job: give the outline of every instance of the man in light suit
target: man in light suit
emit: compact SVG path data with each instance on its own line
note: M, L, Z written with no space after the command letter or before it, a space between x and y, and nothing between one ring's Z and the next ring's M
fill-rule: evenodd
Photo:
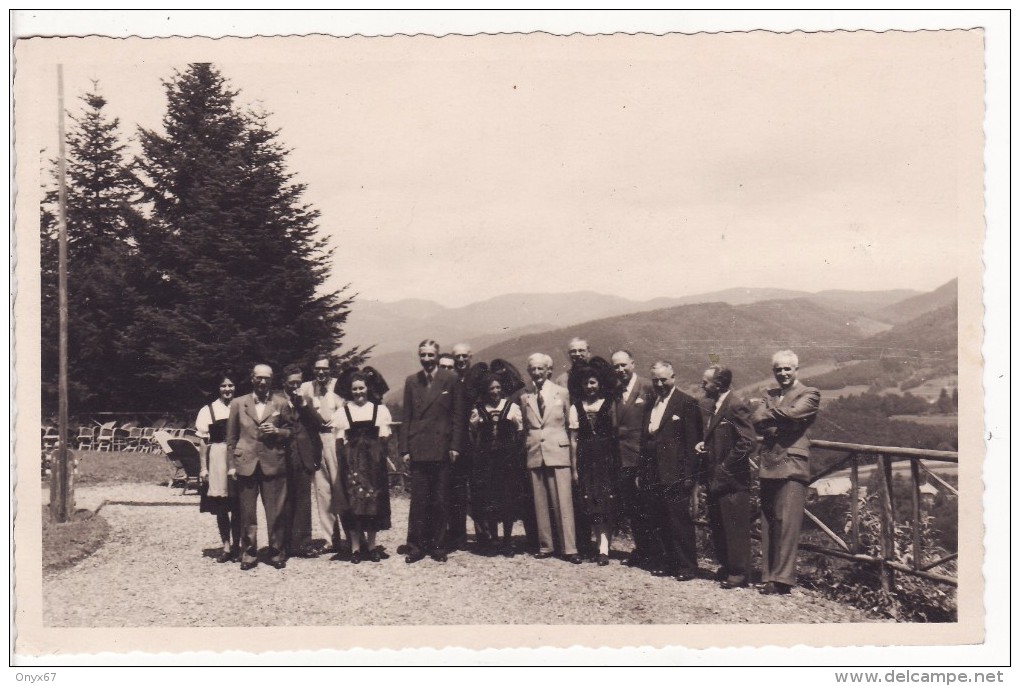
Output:
M528 359L528 372L533 384L520 396L527 450L527 463L533 491L540 550L533 556L538 559L550 558L555 551L554 526L565 560L579 565L582 561L577 552L574 524L574 511L572 497L572 475L576 473L576 465L567 430L569 399L567 390L549 381L552 359L544 353L534 353Z
M593 531L591 522L581 507L574 510L574 526L579 554L584 558L595 559L598 551L592 540ZM592 357L589 341L581 337L574 337L568 343L567 353L571 370L588 364ZM569 390L569 383L570 369L556 377L555 384ZM572 494L574 498L580 500L579 484L574 483L572 487ZM578 402L580 398L570 396L570 403Z
M411 500L405 558L406 563L416 563L429 553L437 562L447 561L447 540L449 513L450 467L457 460L465 437L460 419L464 414L462 394L456 373L437 367L439 346L434 340L424 340L419 346L418 355L423 370L406 378L403 405L404 418L398 438L399 449L405 463L409 465L411 481Z
M640 449L645 411L654 400L652 382L635 374L635 360L628 350L618 350L611 355L611 363L620 381L620 391L615 401L617 437L620 457L619 482L617 488L620 506L620 517L629 523L634 542L634 548L624 563L628 566L638 566L659 556L650 533L642 506L638 483L640 468Z
M341 542L340 527L338 517L346 508L344 489L340 485L339 467L337 451L337 436L335 430L337 415L343 405L343 401L335 392L336 378L332 378L330 360L326 355L314 362L314 379L300 385L300 394L305 405L310 406L321 420L318 430L318 444L320 448L320 463L313 476L315 507L321 528L328 541L322 552L350 553L351 532L348 533L346 546Z
M233 399L230 406L226 438L229 462L228 474L238 482L239 508L242 526L242 570L253 569L257 563L257 500L260 494L264 505L270 547L270 564L278 569L286 566L285 545L286 529L287 467L286 448L293 429L285 397L270 394L274 372L268 365L259 364L254 367L252 375L253 393Z
M752 417L755 427L763 437L760 453L760 496L762 515L762 579L765 583L762 594L788 594L796 581L796 563L804 506L811 475L808 431L816 418L820 403L820 392L797 381L799 362L796 354L788 349L773 355L772 368L779 387L768 390L763 398L757 401Z
M646 511L664 554L663 566L655 572L660 576L674 576L679 582L694 579L698 569L695 525L691 510L693 492L701 471L701 458L695 447L703 440L702 414L695 399L675 388L674 370L670 362L660 361L651 366L651 381L656 395L655 402L648 405L643 422L641 485L646 505Z
M728 368L715 365L706 370L702 383L705 399L706 426L703 443L696 447L706 460L703 483L706 488L708 517L715 554L720 566L717 578L724 589L748 586L750 557L750 458L757 446L755 431L751 421L751 410L745 402L731 393L732 373Z

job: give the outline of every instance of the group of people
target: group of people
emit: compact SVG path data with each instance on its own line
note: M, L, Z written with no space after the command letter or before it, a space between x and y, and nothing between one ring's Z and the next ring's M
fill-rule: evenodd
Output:
M797 551L810 472L808 431L818 411L820 394L797 380L798 356L787 349L772 356L772 371L778 385L759 398L744 401L731 392L733 372L718 364L706 368L698 395L678 389L672 364L654 361L646 379L637 375L635 357L625 349L613 352L609 360L592 356L588 342L577 337L569 343L570 369L553 380L553 360L542 352L528 356L526 381L508 360L474 363L470 345L460 343L447 355L429 338L417 347L421 370L405 380L397 450L409 472L411 499L406 541L397 551L409 565L429 557L443 563L452 551L467 548L469 514L479 552L514 556L513 527L521 519L532 555L541 560L557 554L570 563L608 565L614 532L626 521L635 545L622 563L685 582L699 572L693 501L698 485L705 489L713 552L720 565L716 578L724 588L746 587L751 580L751 488L757 454L761 509L763 594L786 594L795 585ZM331 381L328 359L315 364L316 379L304 384L298 367L284 370L285 395L271 395L272 372L265 364L254 367L252 394L234 399L231 379L222 379L219 399L201 411L196 426L207 442L208 492L202 497L202 510L217 512L223 548L219 561L239 558L244 570L256 565L256 494L262 494L269 531L270 564L282 568L288 555L316 555L310 544L310 493L315 493L321 525L331 533L335 556L356 562L381 559L374 533L391 526L384 441L390 437L391 418L381 400L387 386L375 370L348 371Z

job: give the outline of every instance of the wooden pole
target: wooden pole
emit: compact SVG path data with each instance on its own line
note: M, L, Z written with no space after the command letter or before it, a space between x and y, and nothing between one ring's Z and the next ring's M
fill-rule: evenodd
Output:
M891 461L887 455L878 455L879 492L881 507L881 535L880 539L883 564L881 571L882 592L888 596L894 591L893 569L889 563L893 562L895 551L895 522L894 499Z
M59 301L59 338L58 425L59 436L56 466L51 472L51 498L50 503L51 519L57 522L67 522L73 510L73 497L68 446L68 372L67 368L68 346L67 258L67 205L63 70L62 64L57 64L58 139L58 183L59 205L58 219L59 245L58 279Z
M921 535L920 471L918 460L911 460L911 475L912 515L913 523L912 532L913 558L912 565L915 570L919 569L923 562L923 555Z
M853 554L860 553L860 518L859 495L859 459L856 454L852 454L851 473L851 544L850 549Z

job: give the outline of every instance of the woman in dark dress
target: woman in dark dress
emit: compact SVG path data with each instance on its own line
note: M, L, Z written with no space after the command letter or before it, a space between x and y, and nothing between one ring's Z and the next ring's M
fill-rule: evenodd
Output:
M356 372L340 380L348 387L339 389L349 400L339 414L338 429L341 443L340 458L340 482L346 493L349 507L344 516L344 525L351 534L352 551L350 561L356 565L366 558L374 562L380 562L383 552L375 544L376 532L391 528L388 470L385 443L391 435L391 414L383 403L369 401L370 374ZM353 537L355 533L358 537L357 547Z
M569 410L568 425L572 449L576 457L576 467L573 477L578 487L580 501L575 503L591 521L598 551L596 561L601 567L609 564L609 552L614 526L614 513L617 507L615 489L618 471L618 455L613 397L614 378L608 365L599 365L599 358L593 358L588 365L572 368L569 378L571 397L576 398Z
M228 464L226 446L226 427L229 414L229 406L235 391L235 385L228 373L218 376L219 397L200 410L195 423L196 433L203 441L204 446L200 453L201 464L200 477L202 484L200 491L200 511L216 515L222 546L222 550L216 560L221 563L239 559L240 521L236 488L235 482L227 476Z
M481 391L469 418L469 427L474 450L470 485L472 517L481 531L480 541L493 543L498 540L498 524L503 523L503 542L501 552L508 557L513 557L512 533L515 520L519 517L522 503L522 480L519 462L523 420L519 405L507 397L504 381L494 373L488 372L481 376L475 387Z

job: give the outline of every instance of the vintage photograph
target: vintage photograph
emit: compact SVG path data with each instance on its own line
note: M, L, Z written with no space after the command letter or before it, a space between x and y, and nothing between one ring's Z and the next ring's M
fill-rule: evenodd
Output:
M222 649L393 647L584 645L955 644L982 640L982 302L984 33L976 28L945 31L733 32L653 35L515 35L182 39L28 38L15 45L17 144L17 641L27 654L45 653L71 635L77 650L204 650L213 635ZM252 628L249 643L231 628Z

